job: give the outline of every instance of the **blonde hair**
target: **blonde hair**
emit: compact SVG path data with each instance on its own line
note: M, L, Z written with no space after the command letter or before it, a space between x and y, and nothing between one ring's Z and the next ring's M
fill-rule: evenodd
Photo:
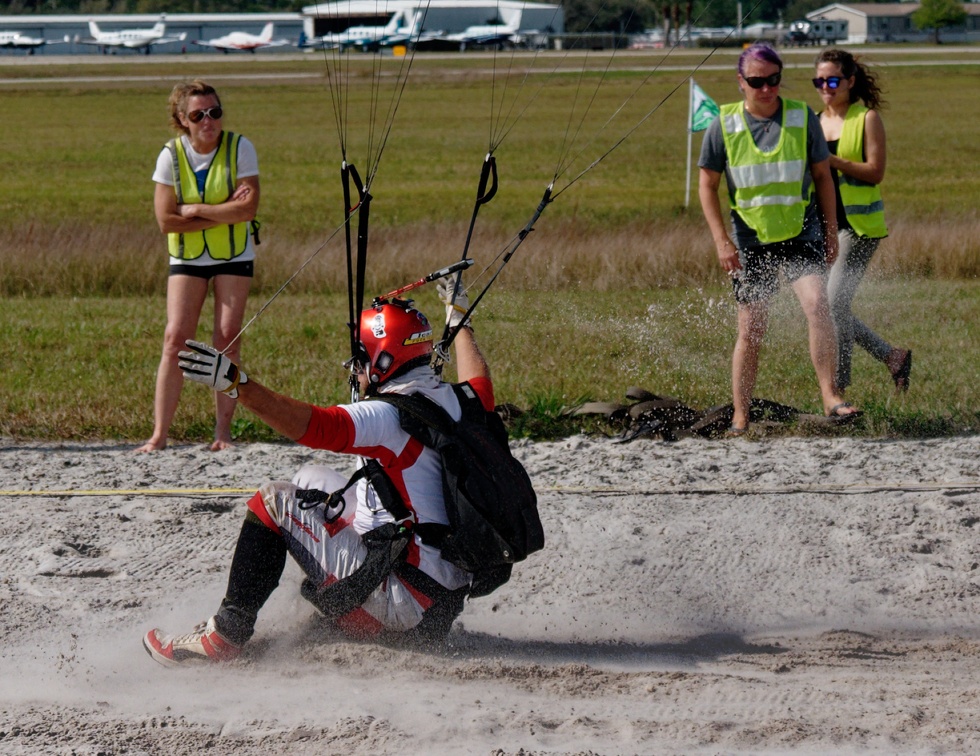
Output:
M178 83L173 89L168 99L169 120L170 126L177 131L187 134L188 130L180 121L179 114L186 114L187 101L192 96L214 96L220 107L220 99L214 87L201 79L196 79L191 81Z

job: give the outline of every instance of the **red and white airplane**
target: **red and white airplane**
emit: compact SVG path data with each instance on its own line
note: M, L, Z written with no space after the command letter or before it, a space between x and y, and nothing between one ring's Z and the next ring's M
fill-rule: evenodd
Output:
M200 46L213 47L227 53L232 50L240 50L252 52L259 48L284 46L290 43L286 40L273 40L274 23L270 22L266 24L262 31L259 35L236 31L221 37L208 40L194 40L193 43Z

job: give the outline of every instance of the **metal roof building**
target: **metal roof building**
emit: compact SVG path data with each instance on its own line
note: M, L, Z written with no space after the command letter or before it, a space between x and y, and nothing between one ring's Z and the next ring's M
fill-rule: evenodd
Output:
M40 54L100 54L100 47L82 44L78 40L89 37L88 21L95 21L103 31L149 29L163 18L168 36L186 34L186 40L152 47L152 55L177 54L184 52L211 53L218 51L192 44L194 40L205 40L238 31L258 33L267 22L275 23L274 38L289 40L293 45L262 49L261 54L295 51L302 34L308 39L346 30L349 26L384 26L400 13L403 27L426 30L450 34L462 32L470 27L495 24L515 26L520 33L535 32L544 35L560 35L564 33L564 15L562 7L557 4L503 0L345 0L305 7L301 13L114 14L42 15L0 15L0 31L10 31L60 42L35 51ZM121 54L134 54L129 50L112 50ZM23 51L13 51L9 54L27 54ZM61 43L67 37L69 42Z
M920 4L912 2L896 3L836 3L819 8L806 14L806 19L848 20L849 44L861 44L869 42L927 42L932 36L931 32L916 29L911 18L912 14L919 9ZM968 13L965 27L944 29L941 36L945 42L975 42L980 40L980 3L964 3L963 7Z
M472 26L499 24L515 26L519 32L536 32L552 34L564 33L564 15L562 7L556 4L502 0L343 0L303 7L304 33L310 38L343 31L351 26L363 25L384 26L399 12L406 21L403 26L419 31L454 33L461 32ZM417 21L421 21L421 27L414 26Z

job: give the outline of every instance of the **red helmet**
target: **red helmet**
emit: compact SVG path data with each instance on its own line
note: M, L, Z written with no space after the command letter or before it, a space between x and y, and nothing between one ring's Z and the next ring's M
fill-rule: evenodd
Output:
M424 314L415 308L410 300L394 300L375 305L361 313L360 326L360 338L369 361L369 379L372 384L380 384L407 368L426 363L431 358L433 337L431 325Z

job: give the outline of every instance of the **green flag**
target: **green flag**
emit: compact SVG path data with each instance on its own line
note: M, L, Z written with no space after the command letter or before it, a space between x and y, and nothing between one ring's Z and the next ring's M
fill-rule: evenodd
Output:
M690 128L691 132L697 132L705 130L720 111L719 107L697 84L693 84L692 91L691 108L690 106L691 119Z

